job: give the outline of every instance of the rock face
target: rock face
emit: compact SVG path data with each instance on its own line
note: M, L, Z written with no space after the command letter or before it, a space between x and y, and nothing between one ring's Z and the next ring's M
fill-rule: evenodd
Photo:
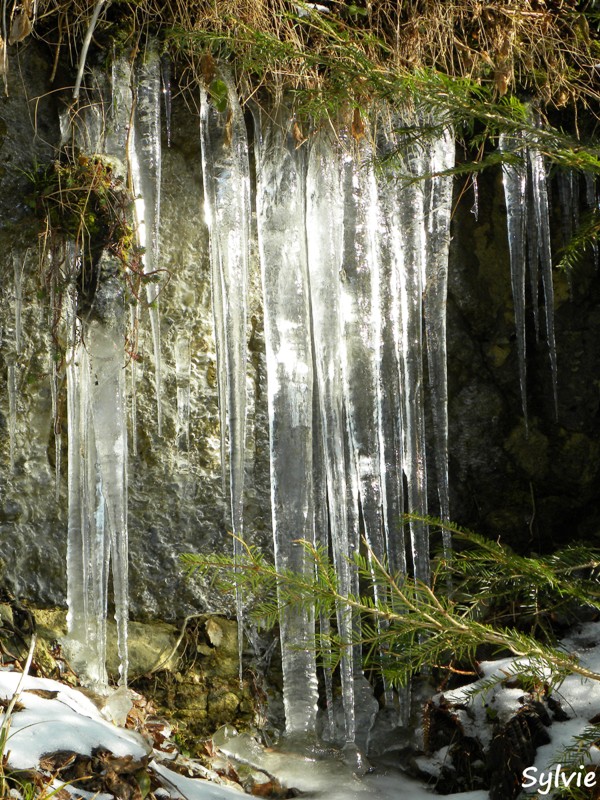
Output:
M556 274L556 319L559 379L559 420L554 420L550 372L545 343L528 340L530 426L526 437L521 411L503 196L498 172L491 171L480 178L479 221L471 215L468 193L457 202L453 231L448 308L451 516L462 524L504 539L521 549L542 549L574 538L595 536L600 518L598 483L600 472L600 348L600 280L591 263L573 277L573 300L569 300L564 275ZM137 456L129 456L130 578L133 616L173 619L206 607L225 610L222 599L185 581L177 559L181 552L228 548L220 470L215 347L213 336L207 234L203 218L198 120L181 99L173 103L172 146L163 145L161 250L164 275L160 296L162 341L164 423L162 437L157 434L152 344L148 311L142 304L137 387ZM39 259L44 247L35 218L24 200L29 192L26 174L57 156L60 141L59 116L63 95L51 92L47 54L32 40L19 53L21 78L14 70L9 82L10 97L0 100L0 430L0 558L5 564L5 579L16 593L49 604L64 604L67 513L66 406L64 384L58 386L59 424L55 432L52 414L49 302L40 283ZM247 453L247 533L258 544L270 541L270 510L265 365L259 270L255 259L251 267L247 381L250 396ZM191 354L190 390L191 404L189 445L178 434L176 353L188 346ZM21 334L18 347L16 269L22 275ZM53 478L57 455L62 458L57 495ZM31 98L35 98L35 129L32 125ZM557 232L555 251L563 244Z

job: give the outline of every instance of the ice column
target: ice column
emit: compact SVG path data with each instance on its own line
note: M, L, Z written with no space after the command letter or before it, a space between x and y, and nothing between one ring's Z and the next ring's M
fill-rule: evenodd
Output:
M294 542L299 538L314 541L312 409L313 405L313 375L305 219L305 161L303 149L297 149L292 132L292 122L281 107L277 121L258 131L259 152L257 182L257 220L264 299L270 441L272 515L276 567L302 573L311 569L311 558L306 558L304 549ZM314 642L314 612L304 608L283 606L281 612L281 634L286 728L289 734L313 731L316 723L317 687Z

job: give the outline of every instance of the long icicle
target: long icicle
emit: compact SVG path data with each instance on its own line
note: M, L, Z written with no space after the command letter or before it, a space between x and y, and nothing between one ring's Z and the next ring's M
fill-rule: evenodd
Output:
M425 443L425 416L424 401L422 296L424 287L424 265L426 256L425 199L422 177L428 173L429 165L418 145L405 143L397 137L394 128L397 123L393 122L389 137L401 153L401 162L385 184L385 191L392 191L392 219L394 243L394 282L399 290L399 331L401 390L403 406L403 443L404 471L407 483L407 503L409 512L421 518L427 515L427 481ZM411 544L414 576L424 582L429 582L429 527L418 518L410 520Z
M448 279L448 264L453 181L450 175L443 173L453 168L455 163L455 142L452 129L447 127L426 146L430 151L431 173L428 196L430 204L426 210L427 253L425 267L425 290L423 294L423 307L425 322L435 459L440 516L446 523L450 518L448 463L448 388L446 334L446 310ZM444 551L447 558L450 554L451 542L450 532L443 530Z
M503 182L507 213L507 225L512 289L518 352L520 389L523 414L526 432L528 427L526 365L525 289L526 281L526 241L525 214L527 195L527 166L522 156L516 153L519 147L519 142L502 133L499 143L500 151L509 156L511 160L505 160L502 166Z
M327 484L331 546L341 594L345 596L353 591L349 560L355 537L350 535L348 509L355 505L358 509L358 488L355 481L347 481L348 465L344 444L346 437L343 398L341 304L340 289L343 246L343 214L340 153L331 143L326 132L314 137L310 150L307 175L307 205L306 216L311 305L318 397L319 423ZM345 740L354 742L356 732L354 699L354 670L352 649L348 648L342 655L340 670L345 721ZM347 606L340 605L337 610L338 630L345 642L353 639L352 617Z
M289 569L302 574L312 574L313 566L304 549L294 542L300 537L314 543L314 509L312 483L313 377L313 358L311 345L305 221L305 175L304 150L296 148L288 110L280 107L276 121L257 133L259 152L257 176L257 224L264 297L270 441L272 512L275 561L278 571ZM280 623L286 728L289 735L314 731L318 696L314 644L315 625L314 610L282 605Z
M244 117L233 83L225 72L222 77L227 88L227 110L221 113L210 104L205 89L201 90L201 136L205 197L205 209L210 232L215 328L219 361L217 370L225 372L219 378L219 399L222 422L226 420L227 428L221 430L222 454L225 450L224 442L229 442L228 453L231 512L231 525L234 536L234 557L237 564L242 554L244 531L244 486L246 423L246 372L247 352L246 333L250 214L250 184L247 135ZM236 593L240 671L243 642L243 612L241 590Z
M161 174L161 101L162 97L160 59L155 46L150 45L136 71L136 97L133 144L129 153L136 201L136 213L138 224L138 235L144 250L143 260L144 272L148 279L146 289L153 343L158 436L162 436L162 370L159 295L160 257Z
M538 233L539 251L544 295L547 343L551 368L552 385L555 416L558 420L558 377L556 345L554 323L554 294L552 270L551 235L550 228L548 195L546 179L546 172L543 155L532 147L529 151L529 163L533 192L535 221Z
M342 161L344 218L343 279L340 283L342 333L344 342L342 364L344 380L344 399L354 460L352 465L358 480L362 523L370 554L381 562L385 557L385 541L383 515L383 477L381 471L383 464L380 455L380 359L382 330L381 281L377 242L378 211L373 148L366 136L355 137L343 130L340 137L344 151ZM366 687L360 663L355 668L358 745L366 751L368 735L378 708L370 690ZM385 703L393 703L393 694L388 682L384 681ZM375 603L382 602L381 587L374 580L373 591Z

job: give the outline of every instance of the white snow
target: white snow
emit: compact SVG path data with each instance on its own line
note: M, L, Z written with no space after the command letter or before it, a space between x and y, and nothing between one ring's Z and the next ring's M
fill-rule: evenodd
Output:
M56 681L26 676L23 681L19 702L26 708L14 712L11 719L7 748L9 769L25 769L36 768L42 755L63 750L89 756L95 747L101 746L119 757L130 755L137 759L145 757L151 749L142 738L132 731L116 727L103 719L94 703L82 693ZM0 670L0 697L8 699L16 692L21 673ZM50 699L34 694L30 690L56 692L56 697Z

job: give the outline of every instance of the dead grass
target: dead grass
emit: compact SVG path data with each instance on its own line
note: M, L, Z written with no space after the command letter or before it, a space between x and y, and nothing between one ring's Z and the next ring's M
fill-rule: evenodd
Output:
M96 41L106 45L107 36L132 49L140 47L148 33L159 34L174 57L182 87L194 88L206 65L205 54L235 59L236 69L246 77L243 92L247 97L264 84L295 90L322 91L339 91L345 79L344 92L355 97L373 90L367 73L380 73L377 77L410 74L422 69L433 69L451 77L463 78L487 88L496 98L514 92L527 92L546 106L560 108L574 104L596 112L600 96L595 65L600 59L598 34L575 0L506 0L497 3L480 0L321 0L330 10L325 14L310 11L298 0L115 0L105 4L95 35ZM75 64L95 6L95 0L39 0L32 31ZM25 9L33 16L33 6L20 0L5 0L10 21Z

